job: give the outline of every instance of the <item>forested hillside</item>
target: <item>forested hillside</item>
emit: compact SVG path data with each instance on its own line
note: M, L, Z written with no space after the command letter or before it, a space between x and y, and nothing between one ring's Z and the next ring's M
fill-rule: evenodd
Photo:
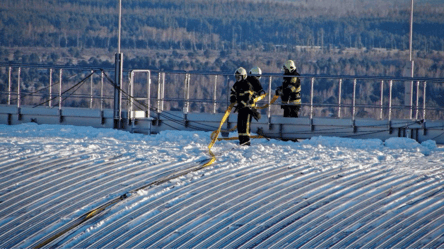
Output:
M211 70L231 70L233 64L244 58L242 51L250 53L267 54L271 56L268 65L281 63L273 55L277 52L282 52L304 64L318 60L343 57L333 55L343 53L348 48L355 48L353 55L378 49L397 51L409 49L409 32L410 0L377 1L363 0L344 0L340 1L318 0L307 1L303 0L288 1L268 0L228 0L218 1L196 0L123 0L122 5L122 49L127 55L128 65L175 69L204 69L209 66ZM0 45L3 49L0 55L0 59L15 62L48 62L76 64L87 56L93 57L92 62L101 62L93 59L106 55L111 58L117 47L118 0L112 0L3 0L0 9ZM414 48L418 57L434 59L433 51L444 51L444 5L441 1L417 0L415 8L414 39ZM29 54L29 50L22 49L10 50L21 47L46 48L30 58L21 54ZM307 51L325 54L320 58L312 58ZM210 58L211 65L205 65L203 57ZM136 58L133 54L149 56L145 59ZM314 65L312 72L323 71ZM324 73L337 70L330 67ZM152 56L154 51L158 51L157 56ZM351 71L340 74L350 74L355 73ZM172 52L165 55L165 49ZM300 57L310 57L308 61ZM67 61L62 58L72 58ZM224 64L228 60L228 65Z
M248 68L254 65L260 66L264 72L278 73L286 59L294 59L301 74L402 76L409 61L409 38L410 0L250 0L122 0L122 49L125 69L140 68L175 70L195 70L233 72L239 65ZM4 65L10 63L50 64L112 67L117 47L118 0L2 0L0 7L0 63ZM413 57L415 61L415 77L444 77L444 0L415 0L414 16ZM1 74L0 82L5 82L7 75ZM0 84L0 92L7 88L4 84ZM23 80L28 76L24 73Z

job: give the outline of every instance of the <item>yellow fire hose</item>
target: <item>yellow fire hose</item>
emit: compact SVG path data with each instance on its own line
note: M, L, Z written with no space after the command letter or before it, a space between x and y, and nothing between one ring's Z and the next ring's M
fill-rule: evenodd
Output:
M233 140L238 139L238 137L226 138L218 138L219 135L222 127L231 112L232 108L233 108L235 103L232 103L227 109L224 115L221 120L219 127L217 130L212 132L210 138L211 136L211 141L209 145L208 146L209 154L211 155L212 159L203 166L205 167L210 165L216 160L216 156L214 154L211 150L216 141L227 140ZM268 107L269 105L274 103L279 97L278 95L275 95L268 105L267 104L261 107L256 107L256 109L263 109ZM266 96L266 94L262 94L264 95L259 96L253 100L254 104L262 99ZM249 138L264 138L263 136L259 135L257 136L252 136ZM237 126L235 126L235 127L229 130L227 132L235 130Z

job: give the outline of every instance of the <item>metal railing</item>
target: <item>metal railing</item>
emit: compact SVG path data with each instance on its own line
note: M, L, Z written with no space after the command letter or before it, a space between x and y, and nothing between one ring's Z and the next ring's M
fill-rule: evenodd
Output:
M433 96L443 88L444 79L428 78L414 78L357 76L301 75L302 91L302 105L300 116L316 117L327 116L335 118L359 118L386 119L390 120L395 118L408 119L443 119L444 103L442 96ZM0 103L8 105L15 105L19 108L24 105L44 106L61 109L65 106L101 109L112 108L114 85L111 79L114 74L113 69L31 65L0 65ZM235 77L230 73L145 70L124 71L128 79L123 81L122 90L122 104L132 119L134 111L144 111L146 117L152 116L152 111L158 113L171 110L182 111L185 115L191 112L222 113L229 104L229 93ZM263 73L261 80L264 89L270 94L259 105L270 103L274 90L282 83L282 74ZM271 105L264 111L269 118L273 115L281 115L280 102ZM152 79L158 79L153 84Z
M423 119L427 118L442 119L444 111L444 103L439 104L427 103L427 91L433 91L433 85L443 87L444 79L415 78L417 79L407 78L335 76L301 75L303 90L302 115L312 118L316 116L322 116L322 110L336 109L335 115L329 116L339 118L350 118L354 121L357 117L364 118L358 110L366 110L368 114L370 109L373 119L386 119L390 120L394 118L411 119ZM183 101L182 109L185 115L190 112L190 103L200 102L210 104L212 109L206 113L212 113L223 112L222 106L228 106L228 95L235 78L230 74L220 74L180 72L154 72L146 69L143 73L158 73L157 88L158 86L157 96L149 95L135 98L148 102L155 100L157 104L156 112L160 113L165 110L165 102ZM190 91L193 87L189 80L193 77L205 77L208 83L207 87L212 95L202 99L190 98ZM181 75L182 79L173 82L177 87L183 80L183 99L165 96L166 75ZM281 84L282 74L263 74L261 81L269 83L264 88L270 93L262 105L269 104L274 94L274 89ZM331 92L330 97L335 97L336 103L317 102L316 98L319 93L320 85L327 83L333 84L327 89ZM369 102L361 103L359 96L365 95L359 87L368 86L369 82L374 92L366 94L375 97L377 92L379 98ZM279 114L279 103L269 105L266 110L268 118L275 114ZM408 97L404 94L399 92L399 88L403 88L408 81L412 88ZM134 76L141 71L136 69L131 75L129 84L132 88L135 83ZM223 79L224 85L218 84L218 79ZM438 113L427 116L427 111ZM394 84L397 84L396 95L394 91ZM128 112L135 111L132 105ZM193 108L195 112L199 112L199 108ZM416 88L412 89L415 82ZM348 92L343 88L349 88ZM407 98L410 102L404 101Z

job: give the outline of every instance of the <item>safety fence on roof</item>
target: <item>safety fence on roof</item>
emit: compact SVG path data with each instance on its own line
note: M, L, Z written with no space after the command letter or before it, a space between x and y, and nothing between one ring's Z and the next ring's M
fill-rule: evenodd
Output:
M306 75L301 72L301 83L302 107L299 116L314 117L393 119L439 120L444 118L444 101L442 97L444 92L444 78L411 78L376 76L352 76ZM114 96L114 69L37 65L11 64L9 65L0 65L0 104L11 106L43 106L61 109L65 107L87 108L100 110L113 108ZM185 114L190 113L223 113L228 107L230 90L235 80L232 73L222 72L176 71L138 69L124 71L124 79L121 86L121 110L128 111L128 119L136 118L135 112L145 112L145 117L151 117L163 111L181 111ZM282 84L282 73L262 73L261 83L268 95L259 105L269 104L274 95L275 89ZM262 111L265 115L282 115L279 100Z

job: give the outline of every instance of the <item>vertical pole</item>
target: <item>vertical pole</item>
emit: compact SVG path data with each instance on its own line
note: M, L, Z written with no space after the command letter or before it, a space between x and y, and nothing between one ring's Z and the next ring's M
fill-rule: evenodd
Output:
M21 69L19 66L18 71L18 81L17 98L17 107L20 108L21 102Z
M410 109L410 113L409 118L412 119L413 119L413 83L414 85L413 79L410 83L410 104L409 102ZM412 74L413 76L413 73Z
M343 79L340 79L339 84L338 101L338 118L341 118L342 102L342 89Z
M410 24L410 28L409 43L410 59L410 61L413 61L412 48L413 26L413 14L414 0L411 0L411 7ZM412 66L412 70L413 72L413 68ZM412 76L413 78L413 75Z
M165 95L165 72L162 72L162 88L161 93L162 91L161 98L162 99L161 106L161 110L164 111Z
M269 95L268 93L268 109L267 107L268 113L268 118L270 121L271 115L271 88L272 82L272 78L270 75L269 79L268 90Z
M426 117L426 87L427 83L425 80L424 84L423 93L423 118L425 121Z
M157 113L161 113L161 72L158 72L158 81L157 98Z
M133 113L134 109L133 105L134 95L134 71L131 71L130 76L129 93L130 91L129 108L130 109L128 115L129 115L129 119L133 120Z
M391 121L392 111L392 96L393 84L393 80L390 80L389 87L389 115L388 120Z
M151 73L152 72L148 71L147 82L147 99L146 103L147 107L147 117L150 117L151 101L150 102L151 90Z
M116 53L120 54L121 52L121 22L122 10L121 6L122 0L119 0L119 11L118 28L118 52Z
M11 101L11 85L12 79L11 81L12 71L12 67L9 67L8 70L8 105L10 105Z
M414 70L413 51L413 43L412 45L413 39L413 16L414 0L411 0L411 6L410 25L409 45L409 50L411 66L411 77L413 78L414 76ZM412 119L413 117L413 84L414 84L413 80L410 82L410 86L409 107L410 107L409 118Z
M60 69L59 72L59 112L62 108L62 75L63 69Z
M418 119L419 111L419 87L420 83L421 82L417 81L416 92L416 110L415 119Z
M51 67L49 70L49 101L48 106L51 107L52 107L52 89L53 81L52 77L53 73L53 69Z
M116 54L115 55L115 75L114 98L114 123L113 127L116 129L121 128L121 95L120 91L121 91L123 68L123 55L121 52L121 4L122 0L119 0L119 4L118 33L118 50Z
M114 96L114 124L113 128L116 129L122 128L121 127L121 86L123 74L123 54L119 53L115 53L115 75Z
M94 108L93 107L93 76L95 75L92 75L91 74L90 85L90 109ZM91 72L93 74L94 72L92 69Z
M353 88L353 98L352 102L353 100L352 109L353 107L352 115L352 119L355 120L356 110L356 91L357 83L357 79L354 79Z
M184 112L186 115L189 111L190 101L189 103L190 95L190 74L187 73L185 77L185 105Z
M216 114L217 108L217 83L218 75L215 75L214 89L213 96L213 114Z
M95 75L91 75L90 86L90 97L89 104L89 108L92 109L93 95L93 76ZM92 71L91 69L91 73L94 73L93 69Z
M104 73L105 72L101 71L101 89L100 104L100 109L103 110L103 94L104 96L103 92L104 78Z
M381 121L383 117L383 96L384 98L383 92L384 80L382 80L381 83L380 103L380 117Z
M314 92L314 84L315 78L313 77L311 81L311 89L310 104L310 119L313 119L313 108L314 110L313 106Z
M231 92L230 83L230 77L228 76L226 77L227 95L227 108L230 104L230 96ZM229 118L228 116L227 120Z

